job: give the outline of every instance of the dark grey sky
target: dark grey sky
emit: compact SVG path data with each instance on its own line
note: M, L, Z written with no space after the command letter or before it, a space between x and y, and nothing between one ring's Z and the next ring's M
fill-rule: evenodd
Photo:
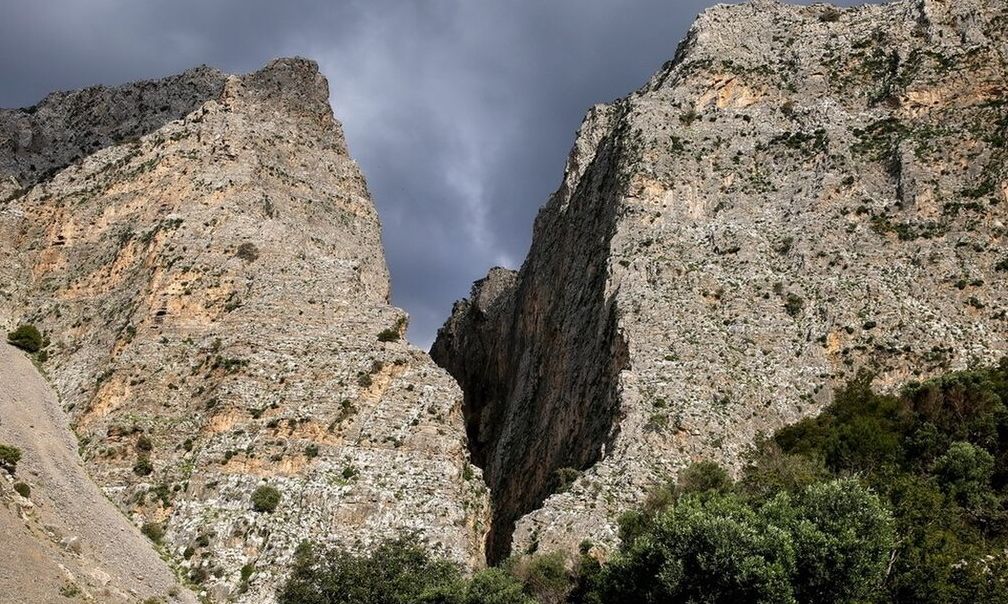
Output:
M673 52L693 19L712 0L316 0L281 2L258 0L175 0L162 2L127 0L4 0L0 25L0 107L32 105L49 91L159 77L204 63L232 72L251 72L277 56L300 55L316 59L330 83L333 110L344 126L351 152L363 168L383 222L385 251L392 275L393 301L411 314L410 340L426 348L455 301L492 265L519 266L528 248L534 214L558 183L574 132L588 106L620 97L639 87Z

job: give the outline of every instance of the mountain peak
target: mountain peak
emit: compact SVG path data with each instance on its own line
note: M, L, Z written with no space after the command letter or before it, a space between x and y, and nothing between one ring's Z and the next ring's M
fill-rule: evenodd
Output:
M489 505L479 470L469 465L458 385L425 354L402 340L407 315L389 304L389 282L377 214L358 166L349 156L328 102L328 84L312 60L282 58L248 75L225 75L204 67L159 80L50 96L34 112L11 111L0 114L0 175L21 182L0 208L0 326L31 323L50 337L45 368L70 415L89 473L115 504L139 524L156 523L163 529L165 549L213 599L257 602L271 599L299 542L311 538L360 550L410 528L457 562L472 567L482 564ZM280 498L268 512L255 502L258 491ZM252 579L242 574L243 566L256 568Z

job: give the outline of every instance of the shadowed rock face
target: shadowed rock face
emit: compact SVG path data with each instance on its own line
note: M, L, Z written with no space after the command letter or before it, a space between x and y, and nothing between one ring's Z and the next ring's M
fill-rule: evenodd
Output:
M537 218L534 245L522 274L494 268L485 279L475 284L471 299L457 304L447 324L440 330L430 354L460 382L465 393L466 424L475 463L483 468L494 500L494 523L487 546L491 562L508 555L514 523L520 516L538 507L562 480L561 474L590 467L615 435L619 410L617 375L627 364L627 350L618 331L612 295L606 291L606 250L617 220L607 199L622 186L616 174L606 169L625 151L614 136L605 141L597 140L599 160L572 156L570 170L587 172L570 179L570 189L559 191ZM603 132L610 116L602 107L582 130L582 136L592 137ZM579 275L578 287L568 287L570 275ZM577 204L568 203L573 195L579 195Z
M138 138L190 113L206 102L219 97L228 76L218 70L203 66L172 77L117 87L100 86L71 92L54 92L32 107L10 110L0 108L0 199L5 199L26 189L37 182L53 176L56 172L106 147Z
M311 60L281 59L250 75L232 76L201 68L166 80L49 96L32 115L6 111L3 124L31 122L32 140L81 142L83 146L42 152L34 142L0 154L3 179L56 170L0 205L0 321L3 327L30 321L52 338L45 369L73 421L87 469L114 502L136 522L163 522L167 550L213 600L269 601L298 542L311 538L363 549L385 537L413 530L463 565L481 565L490 507L480 471L469 466L458 385L423 353L402 341L406 314L388 304L389 284L375 208L328 105L328 85ZM73 133L84 123L103 132L120 116L137 116L128 129L93 136L99 149L71 163L72 155L93 145ZM250 494L263 484L277 488L283 497L273 513L254 512ZM153 97L169 106L172 119L147 117ZM249 582L240 578L245 565L256 568Z
M463 386L470 446L492 489L496 523L490 544L491 556L530 551L577 547L585 538L597 543L600 557L616 542L615 517L644 498L650 488L694 459L713 459L737 469L755 437L820 410L836 389L862 369L874 371L883 388L999 357L1008 349L1006 224L1008 220L1008 91L1006 79L1008 16L1003 2L907 0L884 5L844 9L784 5L769 1L712 8L700 16L675 55L641 90L611 105L592 108L579 133L561 186L537 217L531 253L518 273L495 269L453 310L431 353ZM554 495L556 471L568 467L584 471L571 487Z

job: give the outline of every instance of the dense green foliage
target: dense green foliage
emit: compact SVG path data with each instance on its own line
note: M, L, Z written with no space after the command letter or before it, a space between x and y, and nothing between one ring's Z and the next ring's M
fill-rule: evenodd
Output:
M894 516L898 539L884 586L876 600L896 602L1008 602L1008 515L1005 508L1008 491L1008 358L994 368L952 373L926 383L909 385L897 396L873 394L867 379L858 380L838 395L834 403L818 417L807 419L781 431L763 447L763 456L792 454L819 464L833 475L854 474L885 498Z
M851 478L814 483L793 494L782 491L768 499L756 498L716 481L701 482L698 492L679 487L675 500L624 517L622 550L594 576L585 576L589 586L585 600L589 602L849 602L866 600L882 581L893 540L892 519L878 497Z
M252 493L251 500L255 511L271 513L276 509L281 499L281 493L274 487L268 485L264 485L259 487Z
M621 546L602 565L587 555L592 544L583 544L581 561L558 554L513 559L466 579L454 565L430 556L422 546L406 538L384 544L368 557L341 551L302 547L290 578L280 591L280 604L361 602L478 604L545 603L718 603L741 602L794 603L943 603L974 602L1008 604L1008 358L997 367L952 373L925 383L912 383L895 396L874 393L866 376L852 382L821 415L790 426L758 444L737 482L719 465L702 461L683 470L676 479L654 490L641 507L621 517Z
M412 535L381 543L370 555L356 555L340 549L328 549L306 544L299 547L291 575L278 594L279 604L361 604L365 603L390 604L512 604L565 603L572 586L573 575L566 568L567 557L559 554L510 560L498 568L488 568L466 578L458 565L433 556Z
M409 604L413 603L474 604L534 604L533 600L523 593L523 585L502 569L490 569L477 574L470 580L465 580L458 566L450 562L434 557L411 536L383 543L369 555L359 556L337 549L325 549L306 544L299 546L290 577L278 593L278 604Z
M22 482L15 482L13 485L14 490L20 495L25 498L30 498L31 490L30 486L26 483Z
M8 333L8 342L13 345L29 353L36 353L44 347L44 340L42 335L38 329L33 325L27 324L22 324L14 330Z
M12 474L15 472L17 463L21 458L21 450L16 447L4 444L0 444L0 469L6 470Z
M623 546L610 563L582 579L590 601L705 601L954 603L959 602L1008 603L1008 408L1008 359L996 367L952 373L924 383L911 383L896 395L875 394L866 375L851 383L822 414L783 429L759 445L736 485L715 465L703 462L686 469L677 480L656 490L641 509L624 516L621 523Z

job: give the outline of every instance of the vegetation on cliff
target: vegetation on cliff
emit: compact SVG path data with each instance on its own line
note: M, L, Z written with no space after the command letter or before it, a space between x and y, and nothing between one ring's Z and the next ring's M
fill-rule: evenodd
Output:
M44 346L44 339L41 333L34 325L28 324L23 324L12 331L8 333L7 339L10 344L15 346L30 353L35 353L41 350Z
M0 443L0 468L12 474L13 474L16 469L17 464L20 459L22 454L19 448L9 445Z
M694 464L654 491L641 507L621 518L621 547L602 565L589 555L591 543L583 544L581 560L570 560L558 554L511 560L466 579L457 567L428 555L420 545L408 539L383 544L370 557L303 546L290 578L280 592L280 602L452 602L457 603L566 602L1008 602L1008 406L1008 361L994 367L951 373L927 382L909 384L898 394L877 394L864 374L849 384L822 414L785 428L758 444L737 482L720 466L709 462Z

